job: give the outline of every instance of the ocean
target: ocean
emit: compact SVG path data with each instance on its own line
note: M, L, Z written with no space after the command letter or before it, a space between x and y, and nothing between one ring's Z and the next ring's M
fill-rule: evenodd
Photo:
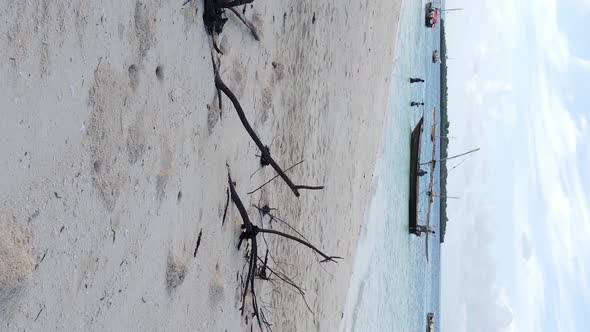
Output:
M409 162L410 154L410 133L423 114L425 119L424 130L422 138L421 161L426 162L433 158L430 134L433 121L440 125L440 65L432 63L432 51L440 49L440 29L427 29L424 24L424 14L426 2L403 1L396 50L396 58L391 79L389 107L386 118L383 137L375 168L373 187L365 215L365 219L354 262L354 267L344 316L340 329L344 331L426 331L426 313L435 312L435 329L439 331L440 281L439 201L435 198L430 217L430 224L437 231L437 235L428 237L428 260L426 256L426 244L425 235L419 238L408 233ZM419 224L424 224L427 219L429 174L420 178ZM434 173L434 192L440 192L438 165ZM425 83L409 84L409 77L419 77L425 79ZM410 101L425 102L425 107L410 107ZM438 144L434 158L439 159ZM440 126L435 129L438 136ZM436 114L431 110L437 108Z

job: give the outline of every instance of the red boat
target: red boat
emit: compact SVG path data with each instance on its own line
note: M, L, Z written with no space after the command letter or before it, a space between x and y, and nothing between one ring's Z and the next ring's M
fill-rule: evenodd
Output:
M430 2L426 4L425 17L425 23L426 27L433 28L436 24L438 20L440 12L439 8L434 8L432 2Z

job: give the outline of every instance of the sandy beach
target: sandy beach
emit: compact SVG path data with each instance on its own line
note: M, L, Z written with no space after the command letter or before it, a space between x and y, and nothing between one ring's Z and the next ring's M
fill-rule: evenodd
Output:
M256 41L232 12L220 38L222 78L239 99L252 126L283 168L302 160L306 161L288 173L296 183L326 186L323 191L303 191L298 199L280 179L252 195L245 194L277 174L269 166L259 170L258 150L242 126L231 103L223 96L223 110L218 109L208 38L202 21L203 2L192 1L182 8L182 1L75 1L1 2L0 7L0 119L0 330L67 331L250 331L251 317L240 315L240 277L247 259L236 248L242 220L231 202L226 221L221 225L226 201L227 164L243 201L255 222L259 216L252 204L270 204L274 212L327 253L344 257L338 264L320 262L308 249L277 237L265 236L276 262L304 289L312 314L299 295L280 282L256 281L260 302L267 308L273 331L333 331L339 326L347 295L357 241L362 225L387 106L401 0L357 1L254 1L244 15L257 26L262 40ZM287 232L287 228L275 223L272 227ZM201 232L200 248L194 251Z

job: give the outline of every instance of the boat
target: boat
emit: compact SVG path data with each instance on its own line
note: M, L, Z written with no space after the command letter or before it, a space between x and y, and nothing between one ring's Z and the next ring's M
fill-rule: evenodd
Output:
M456 158L476 152L480 150L480 148L476 148L461 154L455 155L451 157L444 158L439 160L433 159L430 161L422 163L419 164L421 165L436 164L436 162L441 162L450 160Z
M434 140L436 136L436 107L433 107L433 120L434 118L433 124L431 128L430 140L434 143ZM433 156L434 154L435 150L434 144L433 147Z
M434 330L434 313L430 312L427 315L427 326L426 331L429 332L433 332Z
M440 61L439 57L438 50L434 50L432 56L432 62L434 63L438 63Z
M463 10L463 8L457 8L443 9L435 7L434 6L432 2L428 2L426 5L425 10L425 23L426 27L430 28L434 28L438 22L441 12L458 11Z
M422 131L423 131L424 118L422 117L417 124L411 133L410 148L410 158L409 187L409 230L411 234L416 234L418 211L419 176L418 172L420 168L420 155Z
M434 139L436 135L436 127L433 125L431 128L430 140L434 143Z
M437 23L439 16L439 9L434 7L433 6L432 2L428 2L426 5L425 16L425 23L426 27L431 28L435 27Z

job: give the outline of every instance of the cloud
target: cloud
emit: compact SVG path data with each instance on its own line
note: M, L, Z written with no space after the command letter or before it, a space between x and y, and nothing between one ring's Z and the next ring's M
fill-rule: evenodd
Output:
M477 159L477 164L453 174L449 179L449 191L470 193L467 201L449 203L449 225L443 252L443 328L452 331L482 331L499 331L503 330L526 331L542 330L547 319L555 320L559 332L576 331L576 301L590 303L590 218L587 176L582 176L587 167L582 163L590 161L587 115L572 112L568 106L576 103L576 95L564 93L563 78L573 70L590 71L590 61L573 54L568 38L557 22L557 0L519 1L500 0L492 3L469 3L468 7L490 7L490 17L479 16L481 27L470 26L472 32L462 31L456 39L473 47L462 53L469 55L463 63L472 65L450 77L460 83L459 88L450 91L449 109L453 136L468 138L460 142L453 142L452 150L461 151L474 145L485 147L485 154ZM501 218L487 210L490 205L496 205ZM486 227L480 230L481 224L492 225L494 231L491 235ZM498 267L493 258L492 251L500 257ZM516 19L525 11L527 20ZM460 262L448 263L456 257L461 257ZM449 31L449 38L459 32ZM453 300L445 298L452 291ZM500 241L495 238L495 232L499 232Z
M542 318L541 313L546 304L543 298L535 298L534 303L523 299L536 296L545 289L549 289L551 285L546 283L542 277L542 271L549 271L556 281L556 302L550 303L554 310L554 315L559 331L575 331L574 299L579 298L590 300L590 286L589 281L590 245L587 240L590 236L590 213L587 204L588 200L578 165L578 149L586 133L587 124L584 116L577 116L568 111L559 94L555 81L548 78L550 71L542 60L537 63L535 82L531 87L534 98L530 109L523 110L530 120L527 129L529 156L526 160L526 168L532 170L528 179L529 186L520 184L527 190L514 195L514 199L539 195L541 200L537 205L537 218L518 225L528 234L532 231L543 238L546 255L537 257L533 248L530 258L525 260L526 265L516 264L514 268L519 292L519 304L514 308L517 315L516 325L523 329L535 330ZM516 240L522 246L524 259L529 254L527 249L529 237ZM515 222L523 221L515 217ZM519 201L519 205L528 203ZM531 304L535 311L531 313Z
M481 121L482 117L486 117L488 126L492 122L499 122L504 126L508 128L513 127L517 118L517 111L512 93L513 89L511 82L505 80L487 79L483 78L479 73L475 72L464 84L464 92L466 96L473 104L473 112L481 112L479 120Z
M517 301L516 306L517 314L514 322L516 331L543 331L543 316L545 308L545 281L543 275L543 271L539 260L536 255L531 255L527 261L518 260L515 267L515 271L517 271L516 284Z
M572 63L577 67L585 71L590 72L590 60L585 59L575 56L573 56L572 59Z
M521 255L516 257L510 270L514 275L512 300L515 316L513 327L515 331L537 331L542 330L543 316L546 304L545 293L546 286L542 264L538 255L538 251L535 247L538 242L534 241L534 230L538 228L539 224L534 211L530 205L530 198L533 194L530 177L525 174L529 166L526 161L516 161L512 178L512 208L514 229L513 233L515 248L520 248ZM534 217L530 218L532 213Z
M523 259L528 261L531 258L533 250L531 242L526 233L522 233L521 245L522 249L522 255Z
M580 9L587 11L590 11L590 0L575 0L575 1Z
M500 41L512 49L516 44L516 36L513 32L520 29L522 18L520 13L524 10L520 6L519 1L503 0L499 0L497 1L488 1L482 2L482 13L477 17L481 19L488 16L491 18L491 22L479 22L483 25L488 23L495 28L495 34L486 34L486 38L494 39L496 45ZM473 8L473 2L466 2L465 5L469 8Z
M487 332L510 331L513 319L513 311L507 301L505 289L498 284L496 266L490 247L495 240L496 218L493 208L485 205L476 203L480 196L476 195L470 198L466 198L466 205L477 207L462 215L463 221L460 229L454 229L448 240L451 247L454 243L454 248L445 247L442 255L455 254L448 252L456 250L461 252L460 261L443 265L443 273L447 275L451 274L456 277L448 281L443 289L443 296L451 301L451 305L443 305L442 321L446 329L457 332L478 331ZM455 241L456 236L461 237L461 242ZM463 315L456 314L461 311ZM445 271L448 267L451 271Z
M557 7L556 0L537 0L529 2L532 14L527 16L532 18L533 28L537 44L545 55L550 63L559 70L565 70L570 63L571 59L568 40L566 34L559 28L557 18Z
M567 238L562 232L571 231L569 224L574 214L579 214L576 222L583 231L590 231L590 228L584 190L581 186L580 172L577 166L577 149L586 133L587 127L586 121L583 115L576 117L565 108L563 103L541 70L538 81L539 98L535 110L535 116L531 118L533 125L530 129L534 137L533 147L536 154L536 161L531 167L537 168L541 192L546 202L549 212L548 217L562 220L555 226L555 231ZM576 204L576 209L571 206Z
M571 67L590 72L590 60L585 59L573 54L569 46L570 42L565 32L559 27L557 15L557 0L538 0L531 1L532 19L532 29L534 33L537 45L541 50L547 62L555 69L562 72ZM590 10L590 0L578 0L579 4L583 5L586 9Z
M578 136L581 140L582 139L586 137L588 133L588 122L587 117L583 114L579 114L576 123L577 121L578 127Z

